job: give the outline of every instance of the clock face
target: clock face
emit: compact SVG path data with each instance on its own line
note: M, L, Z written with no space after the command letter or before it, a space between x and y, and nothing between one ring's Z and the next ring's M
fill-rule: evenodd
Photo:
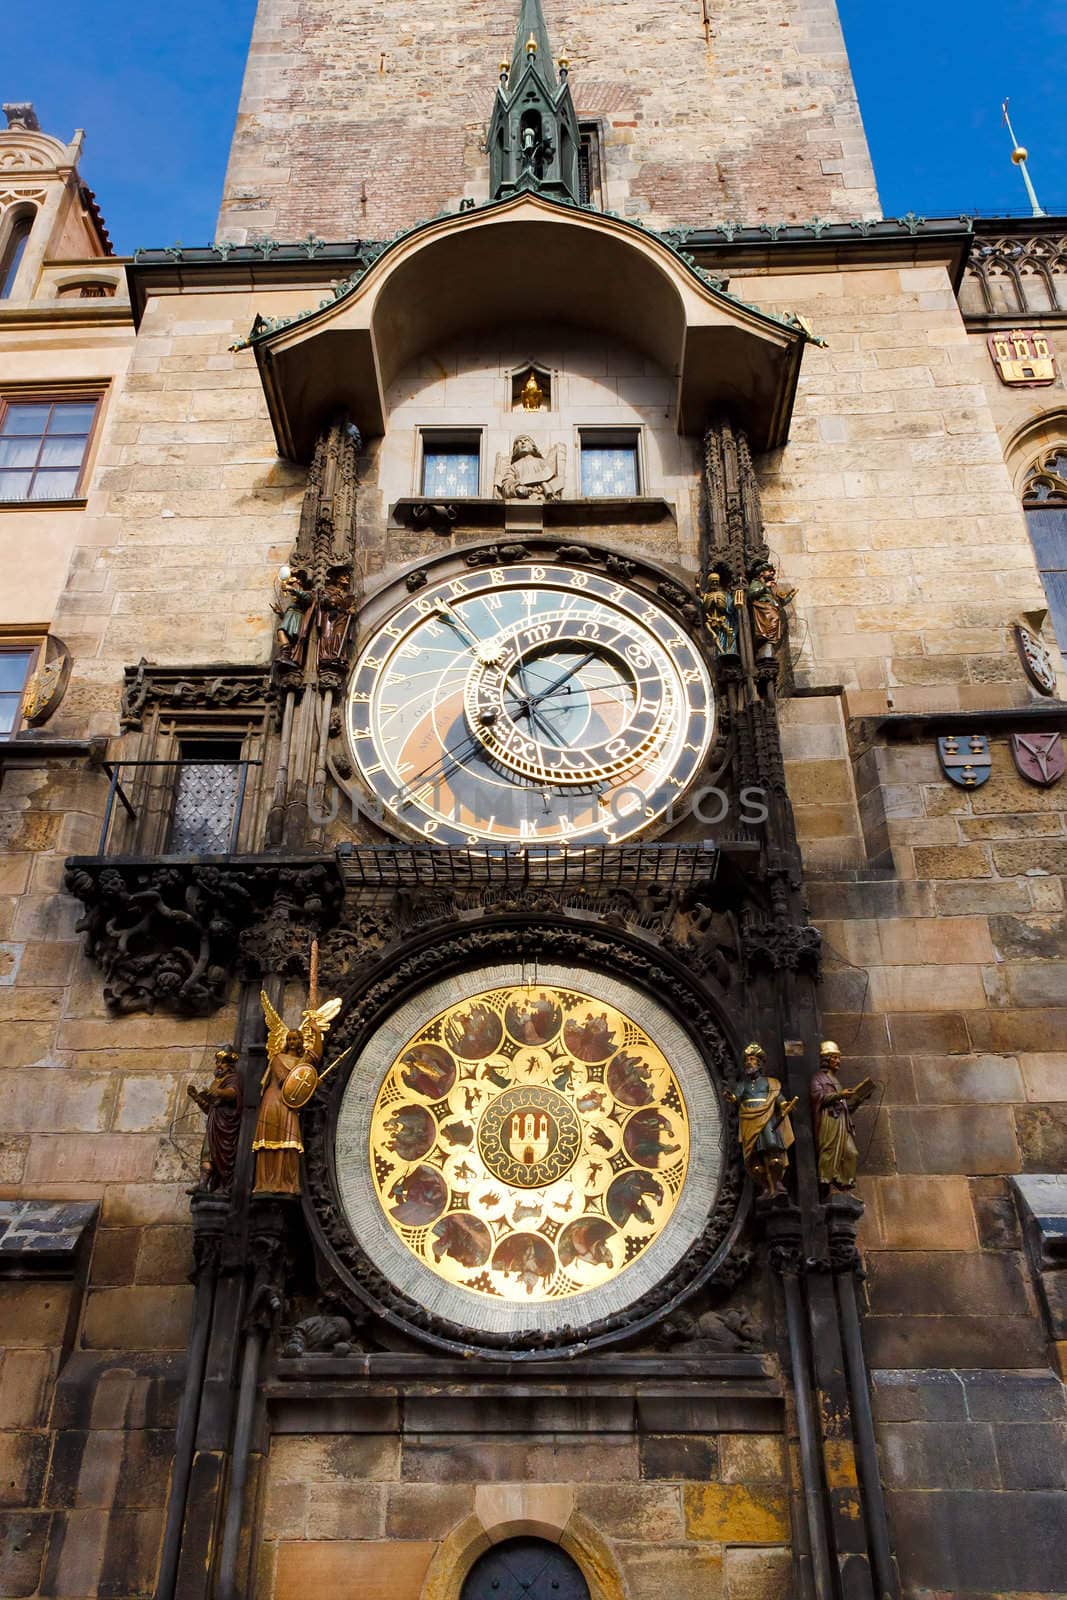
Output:
M711 1080L691 1041L658 1003L634 988L599 973L546 966L535 975L522 966L490 969L437 984L406 1004L371 1040L353 1071L338 1114L335 1169L349 1223L378 1268L403 1292L467 1328L502 1332L587 1324L637 1301L683 1258L705 1222L722 1171L721 1116Z
M444 845L476 844L484 841L613 843L662 818L696 775L713 735L714 706L709 676L700 655L677 622L642 592L604 576L559 565L525 563L473 572L426 588L394 613L363 648L349 693L349 728L361 776L386 808L406 826Z

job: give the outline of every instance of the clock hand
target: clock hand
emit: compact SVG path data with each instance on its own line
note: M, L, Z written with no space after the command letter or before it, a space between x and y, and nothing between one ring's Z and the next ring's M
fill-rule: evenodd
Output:
M596 657L597 651L590 651L570 669L539 693L531 697L531 705L536 705L550 694L555 693L564 684Z
M470 649L476 650L482 645L483 641L471 631L444 599L438 601L434 608L433 614L453 629Z
M474 753L480 743L476 736L470 735L463 741L450 749L445 750L443 756L416 775L416 779L426 779L429 774L429 781L423 781L417 789L409 786L409 791L402 802L406 806L423 797L427 790L432 790L437 780L449 777L451 773L461 766L468 755Z

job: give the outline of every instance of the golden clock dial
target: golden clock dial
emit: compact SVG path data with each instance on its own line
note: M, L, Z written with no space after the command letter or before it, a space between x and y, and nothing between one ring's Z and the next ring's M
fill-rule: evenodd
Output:
M648 596L607 576L554 564L525 563L471 572L426 588L402 606L370 639L357 662L349 693L348 724L359 772L384 809L405 826L440 844L469 845L492 841L599 844L623 839L663 817L695 777L713 736L714 706L708 669L682 628Z
M618 1006L578 988L536 982L485 989L436 1013L403 1042L383 1080L372 1112L368 1152L379 1210L407 1251L432 1274L474 1294L511 1302L564 1301L629 1272L669 1223L686 1179L690 1145L689 1114L678 1080L663 1052L642 1025Z

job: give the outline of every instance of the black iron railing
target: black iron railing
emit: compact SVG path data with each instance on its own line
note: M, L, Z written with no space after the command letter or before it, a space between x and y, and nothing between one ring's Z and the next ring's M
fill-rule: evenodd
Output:
M137 783L123 780L123 773L148 774L149 769L164 771L169 769L175 776L163 795L168 811L164 852L222 854L236 854L247 794L249 769L262 766L259 760L219 761L205 759L108 762L101 764L110 781L97 854L107 855L117 803L132 824L137 822L146 809L144 799L137 804L126 791ZM226 781L213 784L209 773L226 774ZM149 792L153 799L159 797L159 786L151 786Z

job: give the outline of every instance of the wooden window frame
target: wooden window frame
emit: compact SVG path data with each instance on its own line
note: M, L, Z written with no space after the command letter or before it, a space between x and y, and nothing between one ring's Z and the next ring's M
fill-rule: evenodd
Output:
M61 498L7 500L0 497L0 511L67 507L84 504L87 482L94 457L108 384L88 382L68 385L36 386L0 385L0 432L10 405L31 404L95 403L93 420L85 441L85 446L74 492ZM31 488L37 469L36 465L31 471Z
M29 651L30 658L19 699L17 711L10 733L0 732L0 745L7 744L17 738L24 720L24 709L27 690L40 666L47 641L47 633L24 629L9 632L0 631L0 654Z

